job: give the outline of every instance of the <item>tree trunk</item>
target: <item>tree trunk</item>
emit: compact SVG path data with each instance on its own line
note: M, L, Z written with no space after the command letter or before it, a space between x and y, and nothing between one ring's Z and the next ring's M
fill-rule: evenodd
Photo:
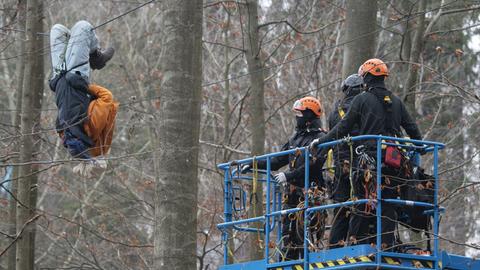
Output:
M36 34L43 31L43 8L42 1L38 0L29 0L27 3L27 11L29 15L26 22L26 42L25 67L23 85L23 93L21 123L21 135L20 155L19 162L26 163L36 160L32 153L38 152L39 146L37 138L34 134L39 130L44 81L44 67L43 54L37 53L43 48L43 36ZM35 171L37 167L27 163L26 165L20 166L18 174L18 194L17 213L16 217L17 235L23 230L17 242L16 251L17 270L26 270L33 269L34 263L34 249L35 227L34 222L29 222L35 215L37 187L36 189L37 177Z
M201 0L166 0L158 2L159 8L163 12L160 27L162 34L162 48L160 53L161 71L163 76L160 88L160 108L156 116L159 120L158 129L158 159L156 160L158 171L156 178L154 249L154 269L196 269L197 181L200 116L202 69L202 15L203 9Z
M377 33L375 32L376 26L377 1L371 0L346 0L346 30L344 42L348 42L344 48L344 54L342 72L343 79L352 74L357 73L359 66L369 59L374 57L375 47L375 42Z
M18 53L19 56L16 63L17 85L15 101L15 115L12 123L17 134L20 134L21 112L22 108L23 88L23 84L25 64L23 55L25 51L25 33L20 31L17 35L17 42L19 50ZM17 204L14 198L10 196L9 213L9 235L16 235L16 210ZM19 29L26 29L26 0L19 0L17 5L18 15L18 25ZM8 261L7 266L7 270L15 270L16 266L16 247L15 244L9 249L7 256ZM11 183L11 192L15 197L17 194L18 180L13 180ZM16 179L18 176L19 167L14 166L13 168L12 179ZM11 160L15 163L17 163L19 159L15 158ZM13 149L19 149L17 142L16 145Z
M411 29L413 28L412 25L411 21L409 20L412 15L414 6L414 3L413 3L409 1L401 1L400 6L403 13L407 16L408 16L406 20L402 23L403 40L402 41L402 50L399 52L401 56L400 58L403 60L408 61L410 58L412 46L412 40L411 36L412 32Z
M420 0L418 11L421 15L419 16L417 26L414 37L409 62L408 74L406 84L404 90L405 94L404 101L407 108L413 118L416 118L417 114L415 107L415 92L417 88L416 85L418 78L418 71L420 66L412 63L418 63L423 49L424 40L425 22L425 14L422 14L426 10L426 0Z
M229 78L231 61L230 63L230 56L229 58L231 48L227 46L224 46L224 54L225 68L223 76L224 82L223 112L223 145L229 145L230 125L230 82ZM223 33L223 43L228 45L229 39L229 34L231 18L230 14L227 10L226 14L227 18L227 22L224 28ZM229 152L226 148L223 151L223 163L228 161Z
M230 55L231 48L227 46L224 46L224 56L225 66L224 75L223 79L225 80L224 87L223 110L223 145L229 145L230 129L230 82L229 78L230 72L230 67L231 63L229 55ZM228 255L228 263L231 264L235 261L234 255L235 249L235 240L233 237L233 229L229 228L228 231L229 239L227 244L230 251L227 255ZM229 34L231 19L230 13L227 10L227 22L223 32L223 44L229 44ZM230 154L228 149L223 149L223 158L222 162L228 162ZM222 177L218 181L223 181Z
M264 82L263 63L260 50L258 28L258 4L257 0L247 0L244 7L245 11L246 27L244 28L246 32L245 35L247 39L246 44L246 54L248 69L250 76L251 90L249 115L251 124L250 128L252 133L251 141L252 145L252 155L260 155L264 153L265 134L264 103ZM248 213L249 218L263 215L263 190L261 184L253 191L253 184L250 191L251 203ZM250 255L248 260L254 260L263 258L264 254L263 249L260 243L262 241L260 233L249 234L247 239L248 243L246 246L249 250ZM263 228L263 224L255 223L254 226L259 229Z

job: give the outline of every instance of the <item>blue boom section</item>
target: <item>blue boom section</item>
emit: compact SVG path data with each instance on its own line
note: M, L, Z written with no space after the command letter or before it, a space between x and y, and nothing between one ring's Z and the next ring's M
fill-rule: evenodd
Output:
M438 204L438 152L446 146L438 142L414 140L376 135L361 135L321 144L317 148L330 148L338 144L366 141L376 142L376 166L377 200L362 199L358 200L312 207L308 206L309 198L309 192L305 194L304 208L295 208L282 210L281 205L282 198L281 189L272 176L270 161L274 157L301 152L306 160L310 159L309 149L305 147L219 164L218 167L224 171L224 216L225 222L217 225L222 232L222 239L224 246L224 265L219 269L224 270L261 270L265 269L286 270L331 269L454 269L462 270L473 269L480 270L480 261L470 258L440 252L438 234L441 208ZM316 252L310 251L307 244L309 235L308 226L309 217L316 212L335 208L363 204L375 204L376 209L376 246L359 245ZM382 177L382 148L386 145L393 145L411 152L421 149L422 151L433 155L434 198L432 203L394 199L382 199L381 181ZM417 255L381 250L381 231L382 225L381 215L382 203L421 207L425 209L424 213L433 215L433 247L431 255ZM279 255L273 252L269 244L273 239L277 243L281 243L281 218L286 215L299 212L302 211L304 223L303 248L304 259L293 261L282 261ZM228 254L232 252L228 248L228 242L234 230L250 233L262 234L266 246L263 260L228 264ZM236 185L239 181L253 181L266 191L265 211L264 215L250 218L235 218L234 212L245 210L246 193L242 188ZM254 170L255 177L240 174L241 165L254 163L259 160L266 160L267 170ZM304 186L306 191L310 187L309 178L309 166L305 166L305 173ZM253 223L261 223L260 228L249 226Z

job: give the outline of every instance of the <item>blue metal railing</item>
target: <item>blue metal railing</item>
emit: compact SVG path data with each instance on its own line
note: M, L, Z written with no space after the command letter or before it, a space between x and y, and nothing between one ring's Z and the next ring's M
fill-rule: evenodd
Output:
M309 269L309 252L307 243L308 236L308 218L311 213L328 209L370 203L372 199L362 199L313 207L309 207L309 193L305 192L304 208L294 208L281 210L281 198L276 191L277 183L272 181L271 168L271 158L295 153L301 151L304 155L306 165L310 158L308 146L284 151L267 154L226 163L219 164L218 168L224 170L224 210L225 222L217 225L222 232L222 238L224 242L224 264L228 264L228 246L229 228L250 232L262 232L265 238L265 265L269 268L280 265L290 265L302 263L305 269ZM434 269L438 269L439 251L438 228L439 219L438 192L438 150L445 148L444 144L436 142L415 140L377 135L364 135L351 137L325 143L317 146L319 150L323 148L329 148L342 143L367 141L376 141L376 177L377 197L375 201L376 205L376 220L377 226L375 263L365 264L371 266L381 266L383 255L401 254L381 251L381 236L382 222L381 217L382 203L396 204L423 207L427 210L433 211L433 235L434 247L432 256L428 256L428 260L433 262ZM428 203L395 199L382 199L381 179L382 175L382 145L391 145L412 150L421 150L426 153L433 152L434 198L433 204ZM266 160L265 178L257 180L266 184L266 207L264 215L245 219L232 220L233 189L233 180L252 180L251 177L240 176L240 165L253 163L256 160ZM304 252L303 260L278 263L270 263L269 245L270 235L278 222L277 242L281 237L281 220L280 216L303 211L304 219ZM263 229L238 227L245 223L262 222L266 224ZM304 186L307 191L310 186L309 179L309 166L305 166ZM414 259L418 256L404 254L397 257L405 256ZM272 203L271 189L273 183L274 194ZM274 219L271 226L270 219ZM425 256L420 257L425 260ZM273 205L273 213L271 207Z

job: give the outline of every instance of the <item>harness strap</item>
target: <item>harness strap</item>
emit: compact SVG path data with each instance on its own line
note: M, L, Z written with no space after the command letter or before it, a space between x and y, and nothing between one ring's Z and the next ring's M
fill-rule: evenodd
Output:
M69 72L72 71L72 70L84 65L89 63L89 61L85 61L85 62L79 64L73 67L68 70L65 69L60 72L61 75L64 75Z
M385 116L385 120L383 124L384 128L384 131L385 135L396 136L397 136L397 133L395 129L393 129L392 122L393 109L392 107L393 103L390 95L384 95L382 96L378 95L372 91L374 88L370 87L367 91L374 95L381 104L384 110ZM385 87L380 89L385 89L386 91Z
M343 119L346 113L345 112L341 107L339 104L338 108L338 112L341 119Z

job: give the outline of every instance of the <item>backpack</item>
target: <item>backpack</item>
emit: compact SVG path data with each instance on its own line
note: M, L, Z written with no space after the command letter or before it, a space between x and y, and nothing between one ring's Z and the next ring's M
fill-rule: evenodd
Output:
M434 177L425 173L423 168L417 167L413 167L413 176L402 189L401 194L401 199L406 200L424 202L433 204L434 200L434 184L435 182ZM414 231L423 230L428 230L430 226L430 217L422 212L426 209L424 207L412 206L403 206L403 213L407 218L404 222L410 226Z

